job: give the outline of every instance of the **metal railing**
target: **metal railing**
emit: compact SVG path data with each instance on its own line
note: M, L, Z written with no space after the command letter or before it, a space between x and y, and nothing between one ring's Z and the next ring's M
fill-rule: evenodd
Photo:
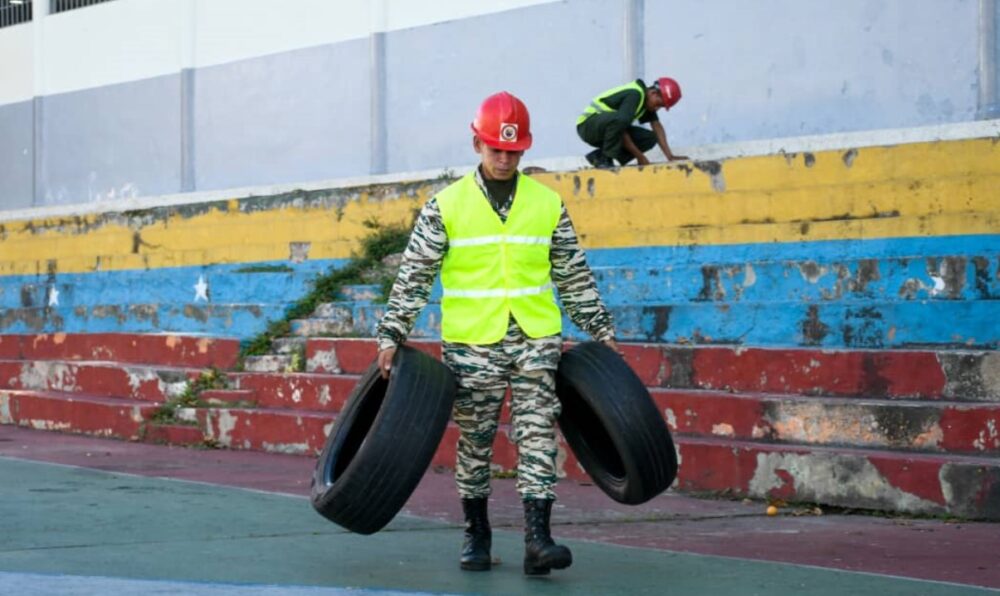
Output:
M32 17L32 4L31 0L0 0L0 28L11 26L31 21Z
M104 2L110 1L112 0L51 0L50 9L51 13L54 14L85 7Z

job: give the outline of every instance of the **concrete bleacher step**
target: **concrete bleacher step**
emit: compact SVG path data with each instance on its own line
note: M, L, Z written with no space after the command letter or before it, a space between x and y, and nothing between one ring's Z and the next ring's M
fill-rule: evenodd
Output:
M142 364L167 367L215 368L228 369L235 365L239 351L239 340L231 338L184 336L170 334L110 333L94 333L80 334L55 333L51 334L10 334L0 335L0 359L35 361L42 360L62 360L104 361L125 364Z
M948 455L814 446L782 445L712 438L680 436L676 438L681 463L676 488L694 494L728 495L816 503L845 507L905 512L914 514L947 515L995 520L1000 520L1000 462L996 457Z
M322 412L298 409L262 408L209 408L179 408L177 413L178 419L196 423L203 434L204 440L225 448L303 455L316 455L321 450L335 418L334 412Z
M728 439L809 446L864 448L991 456L1000 457L1000 403L978 403L943 401L899 400L728 393L702 390L682 390L655 388L650 393L674 433Z
M199 369L155 367L107 362L44 360L33 361L19 360L0 360L0 388L46 390L74 392L98 396L125 398L149 402L161 402L182 392L190 379L198 377Z
M781 300L812 302L858 297L890 301L923 300L975 300L984 292L1000 292L1000 279L984 279L981 273L982 265L971 259L957 258L951 255L920 255L877 259L850 257L835 260L791 259L770 260L755 258L739 262L677 262L667 266L604 265L591 267L606 302L617 304L641 303L652 301L722 300L768 301ZM944 280L983 279L979 285L970 283L946 284Z
M230 389L208 389L202 391L198 394L198 398L203 402L211 406L238 407L252 407L256 406L256 392L252 390Z
M259 408L268 408L298 410L312 410L326 412L339 412L360 377L356 375L343 375L304 373L287 373L281 374L244 372L242 373L230 373L229 378L234 388L248 392Z
M276 354L290 354L297 353L305 349L306 339L305 337L282 337L272 340L272 351Z
M0 390L0 423L29 427L35 429L77 433L109 438L140 440L145 421L158 409L156 404L126 399L90 395L74 392L35 390Z
M645 343L622 343L621 348L626 360L646 386L682 389L722 390L739 393L762 393L894 399L898 398L990 402L1000 402L1000 352L984 350L945 349L875 350L829 350L817 348L749 348L738 346L703 346ZM362 374L377 356L376 341L370 338L309 338L306 344L307 365L313 366L317 372L335 372L324 365L335 361L337 373ZM416 339L407 343L440 359L441 347L438 341Z
M992 351L918 349L879 351L623 343L624 357L641 378L673 432L682 464L677 489L693 492L819 502L834 505L937 514L945 512L1000 520L996 490L1000 483L1000 358ZM152 420L157 405L172 393L153 382L170 367L54 360L22 362L23 349L7 350L0 382L36 379L37 388L11 387L0 391L0 423L153 442L314 455L320 451L335 419L362 374L376 357L376 342L370 338L308 338L300 343L312 372L226 372L229 388L204 390L198 395L205 407L177 409L178 424ZM495 447L498 471L516 468L516 450L510 440L506 407ZM449 425L433 464L453 468L457 429ZM588 479L563 443L558 464L569 479ZM440 359L441 347L438 341L414 340L409 344ZM176 378L196 378L202 369L190 368ZM134 381L143 370L152 389Z
M916 344L952 345L955 341L953 329L942 325L927 326L926 320L944 320L951 317L964 321L1000 319L1000 303L982 300L847 300L804 302L791 300L751 301L726 301L693 299L622 304L611 302L608 306L614 318L619 340L632 342L775 346L784 344L789 336L800 336L802 344L836 348L845 346L851 349L904 349ZM386 306L360 303L341 303L325 317L316 316L292 321L293 334L305 337L373 337ZM431 302L420 313L409 336L416 339L439 337L440 303ZM564 315L563 332L567 339L578 341L588 338ZM961 341L972 348L993 348L988 345L980 346L976 337L963 337Z
M254 372L283 372L292 370L294 365L294 356L290 354L265 354L267 355L249 356L245 358L243 366L244 370Z
M349 284L341 287L337 297L338 301L359 302L370 302L382 299L382 286L374 284Z

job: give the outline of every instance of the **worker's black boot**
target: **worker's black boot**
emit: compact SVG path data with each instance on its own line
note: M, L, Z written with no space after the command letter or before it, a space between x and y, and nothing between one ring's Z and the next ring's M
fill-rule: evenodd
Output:
M555 544L550 535L550 518L553 501L546 499L524 500L525 524L525 546L524 573L528 575L547 575L551 569L561 569L569 567L572 563L572 553L567 547Z
M462 498L462 503L466 525L462 550L460 560L460 569L478 571L491 569L491 529L488 518L487 509L488 498Z
M601 149L595 149L586 155L585 157L590 164L596 168L606 169L615 167L614 162L603 153Z

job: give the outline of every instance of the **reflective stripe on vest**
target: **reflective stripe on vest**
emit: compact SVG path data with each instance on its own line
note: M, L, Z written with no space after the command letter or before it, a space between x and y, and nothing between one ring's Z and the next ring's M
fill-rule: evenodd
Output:
M627 84L609 90L592 100L590 104L578 118L576 124L580 124L590 116L597 113L617 111L604 103L604 99L620 92L631 89L637 90L642 97L633 116L633 120L637 119L642 115L645 110L645 89L635 81L631 83Z
M474 344L485 344L499 342L505 336L511 315L528 337L542 337L561 333L561 314L555 300L550 273L549 250L552 236L561 215L562 203L557 193L526 176L519 175L515 197L506 222L502 222L476 182L473 174L469 174L442 191L435 197L448 235L448 249L442 263L441 278L443 288L441 334L444 341Z

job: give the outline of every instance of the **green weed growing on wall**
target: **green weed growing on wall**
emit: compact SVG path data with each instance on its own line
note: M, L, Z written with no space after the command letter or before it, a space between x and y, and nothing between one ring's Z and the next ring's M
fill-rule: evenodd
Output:
M372 217L362 223L369 233L360 240L360 252L352 255L351 259L342 267L318 276L313 280L311 291L291 305L286 311L282 319L271 321L265 330L247 342L241 350L240 363L246 357L266 354L271 350L272 342L276 338L289 335L291 331L291 321L309 317L320 304L337 300L343 286L368 283L375 279L382 286L382 298L386 299L392 284L395 272L383 266L383 260L391 255L403 252L407 244L412 223L383 224ZM417 212L412 213L414 220Z

